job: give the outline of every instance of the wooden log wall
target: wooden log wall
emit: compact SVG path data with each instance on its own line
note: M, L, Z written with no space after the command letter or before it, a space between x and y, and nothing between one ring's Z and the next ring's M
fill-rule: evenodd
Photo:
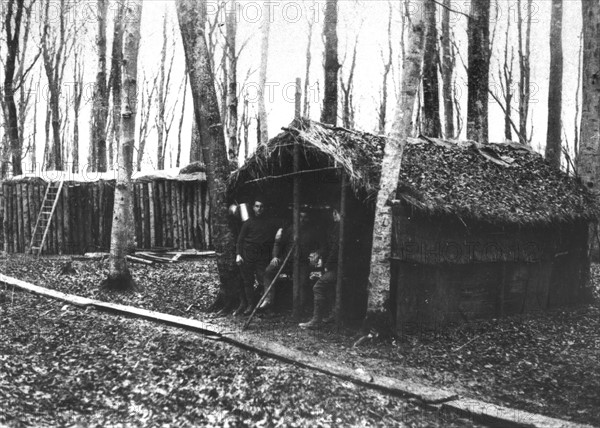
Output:
M199 181L182 181L159 179L150 181L134 181L133 186L133 201L134 231L137 249L161 247L184 249L205 249L209 247L210 237L206 190L206 183ZM99 181L91 182L65 182L50 226L42 254L79 254L92 251L109 251L114 197L114 181ZM8 253L27 253L44 196L47 183L41 180L16 182L7 181L0 183L0 240L1 248Z

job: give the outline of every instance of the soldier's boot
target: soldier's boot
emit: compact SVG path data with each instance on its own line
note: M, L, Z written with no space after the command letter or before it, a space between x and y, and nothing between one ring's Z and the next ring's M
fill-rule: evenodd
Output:
M311 320L305 323L300 323L298 327L305 329L317 329L323 325L323 321L325 306L326 302L319 299L315 299L314 304L313 315Z
M245 287L244 292L245 290L245 295L247 303L247 307L243 313L245 315L249 315L253 312L255 304L254 303L255 298L254 291L253 287Z
M265 311L272 308L274 301L274 297L275 291L273 287L272 287L270 291L266 294L265 298L259 307L260 312L261 311Z
M247 308L247 304L245 295L240 295L240 301L239 305L233 313L234 316L242 315L246 309Z

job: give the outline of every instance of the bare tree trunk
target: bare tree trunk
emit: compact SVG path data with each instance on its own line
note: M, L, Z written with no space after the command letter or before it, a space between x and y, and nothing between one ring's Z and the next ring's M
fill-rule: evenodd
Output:
M46 108L46 112L44 128L45 136L44 146L43 161L44 170L48 170L52 169L53 164L52 162L50 146L50 130L51 112L48 105Z
M523 39L522 28L523 26L521 0L517 0L518 31L518 40L520 73L519 86L519 136L521 144L529 144L530 138L528 135L527 126L530 97L530 39L532 12L532 0L527 0L525 41Z
M580 108L579 97L581 92L582 86L582 76L583 66L582 62L583 50L583 29L580 34L579 41L578 59L577 84L576 86L575 101L574 127L573 158L577 162L579 152L580 112ZM574 169L576 172L576 165Z
M3 104L6 132L10 146L13 175L22 175L22 149L21 140L19 134L19 123L14 95L15 90L14 81L16 64L19 53L20 34L24 5L24 0L12 0L8 0L7 13L5 17L4 26L7 48L6 60L4 64Z
M43 27L41 39L42 51L44 66L48 83L50 97L49 102L49 107L51 115L52 141L51 151L50 155L54 169L59 170L63 170L63 158L62 154L63 148L61 137L61 123L60 100L62 91L63 74L69 48L66 43L72 42L71 33L67 34L66 23L68 16L68 10L65 4L65 0L60 0L60 4L57 28L53 29L59 33L54 38L51 33L51 20L49 6L50 2L46 2L43 16Z
M391 210L386 201L395 195L401 167L403 148L412 130L413 122L413 115L417 93L420 82L423 58L425 29L422 14L416 13L408 17L408 34L406 54L403 64L402 82L400 96L395 111L392 129L386 144L381 169L380 188L377 196L375 214L368 292L368 307L363 329L368 329L382 319L390 321L389 312L391 303L389 299L390 281L390 264L389 260L391 247Z
M381 52L384 68L382 78L382 85L380 98L380 102L378 110L378 131L381 135L385 133L387 114L388 86L388 78L393 62L392 33L391 35L392 13L392 3L388 0L388 6L389 10L388 17L387 33L388 41L388 51L387 60Z
M244 102L242 116L243 135L244 147L244 154L246 160L249 156L249 129L251 122L251 118L249 117L248 106L248 101L245 97Z
M313 28L314 23L312 18L309 16L307 20L308 24L308 38L306 52L306 66L304 88L304 96L303 117L309 118L310 113L310 101L309 88L311 60L312 60L311 49L312 42Z
M577 158L577 173L583 182L596 197L600 199L600 79L597 78L600 74L600 29L598 25L600 21L600 1L581 1L582 5L583 31L582 88L582 98L581 125L579 143L579 152Z
M192 120L192 128L191 137L190 154L189 161L190 163L202 161L203 143L198 128L196 121L194 116Z
M149 83L145 76L145 74L141 85L138 85L141 95L140 99L139 114L140 115L138 133L139 143L137 153L137 163L136 161L137 171L141 171L146 142L150 130L149 128L150 114L152 110L154 98L154 94L157 89L158 74L156 74L152 82ZM157 167L152 169L161 169Z
M223 305L227 310L236 303L239 289L238 269L235 263L235 244L233 231L229 223L228 210L225 198L226 190L226 181L230 172L225 143L222 123L219 116L219 111L213 75L208 58L208 51L203 24L206 18L203 8L204 4L193 0L176 0L176 6L194 104L194 112L199 133L203 142L202 156L206 167L211 216L210 217L211 235L217 255L217 263L220 281L220 292L213 308Z
M454 106L453 102L454 96L453 84L454 64L455 60L453 55L450 28L450 16L451 0L443 0L441 28L442 26L441 45L441 69L443 89L444 121L444 137L451 140L455 137L454 118Z
M229 145L229 158L237 165L239 150L239 143L237 138L238 130L238 105L237 82L237 63L236 40L237 26L235 13L228 13L226 23L226 50L229 63L228 72L228 79L227 102L228 111L227 118L227 133ZM233 0L232 3L233 11L236 7L236 2Z
M561 159L562 103L562 87L563 65L562 38L562 0L552 0L551 28L550 37L550 70L549 85L548 108L548 118L547 137L545 153L545 157L556 169L560 169Z
M96 39L96 43L98 58L96 80L94 87L94 91L90 125L91 131L91 136L88 149L88 169L92 171L105 171L105 162L102 170L100 165L99 148L103 146L105 153L106 141L106 126L108 111L108 95L106 61L106 23L108 8L108 0L97 0L97 10L98 8L97 22L98 34Z
M266 111L265 98L267 74L269 42L270 22L271 18L270 13L270 7L265 8L264 18L261 30L262 37L261 44L261 59L259 75L258 111L259 122L260 138L257 144L263 143L267 143L268 139L267 113Z
M323 31L323 35L325 43L324 64L324 71L325 75L324 82L324 92L323 109L321 113L321 122L336 125L337 119L338 85L337 87L338 73L340 66L338 59L338 48L337 25L338 20L337 13L337 0L327 0L324 18Z
M123 45L124 3L128 0L118 0L118 7L114 22L113 34L111 67L109 81L109 88L112 94L112 126L110 130L111 138L108 138L108 147L98 147L98 171L106 171L107 154L108 152L108 164L109 168L113 168L113 160L115 151L119 146L119 141L121 133L121 114L120 110L121 106L121 91L122 81L121 72L123 57Z
M26 64L28 46L31 39L30 34L31 26L33 22L32 13L36 0L31 0L28 4L24 6L25 19L19 55L19 66L16 73L16 83L19 89L18 115L19 125L19 134L21 153L21 162L23 163L24 158L31 149L31 141L35 134L30 134L25 154L22 153L25 146L25 125L30 107L31 96L33 92L40 93L39 78L37 88L33 88L33 77L28 79L27 75L32 69L39 58L41 51L38 46L38 50L30 64ZM35 171L35 169L25 167L25 171L31 170ZM34 159L31 164L35 164Z
M214 88L220 96L220 108L221 106L220 115L221 119L223 122L223 127L225 134L225 138L227 142L228 139L227 135L228 129L227 125L228 123L227 116L228 112L228 108L227 104L228 94L229 87L228 82L229 77L228 72L228 64L227 57L228 53L227 49L227 37L225 34L225 39L223 43L223 51L221 57L220 69L222 78L220 86L220 93L218 88ZM217 82L216 75L215 77L215 82Z
M488 143L488 103L489 81L489 22L490 0L472 0L468 26L469 51L468 56L468 92L467 115L467 138L483 143Z
M79 115L83 91L83 73L82 62L80 57L81 53L76 50L75 52L73 68L73 107L74 115L72 156L73 160L72 169L72 173L79 173Z
M126 256L129 249L130 232L133 228L133 220L130 207L132 203L131 194L131 179L133 159L137 94L137 69L142 5L141 1L129 1L125 9L125 15L123 38L123 75L121 119L121 142L119 150L119 156L117 176L117 183L115 189L109 270L108 278L103 283L104 287L114 290L126 290L135 289L136 285L129 271Z
M179 124L178 131L178 141L176 161L176 167L180 167L181 151L181 141L182 143L181 135L183 127L183 121L186 103L187 90L188 82L188 75L186 70L183 83L184 89L182 100L182 104Z
M504 117L504 130L505 138L508 142L512 140L511 126L513 126L511 117L512 105L512 100L513 92L512 94L513 75L514 51L511 47L510 61L508 56L509 44L509 33L511 17L509 13L507 17L507 24L505 45L504 52L504 63L500 77L500 81L502 85L503 94L505 102Z
M165 79L166 73L165 66L166 62L167 40L167 24L166 11L163 17L163 41L160 58L160 64L158 88L157 136L158 147L157 148L157 168L160 170L164 170L164 162L165 154L164 141L165 115L166 96L165 95Z
M441 137L441 128L439 106L438 62L436 18L436 5L434 0L426 0L424 6L424 16L426 28L423 68L423 95L422 118L423 133L428 136L433 137Z
M31 172L38 172L37 165L37 153L36 155L37 146L36 142L37 140L36 135L37 137L37 112L39 100L40 93L39 89L36 93L34 103L33 122L32 120L33 126L30 149L31 151L31 159L32 165ZM39 75L37 87L40 88L41 75ZM41 173L41 164L39 170Z
M359 37L357 34L354 44L352 58L347 80L345 83L341 74L340 77L340 85L342 93L342 120L343 126L349 129L354 128L354 119L353 94L353 88L354 76L356 65L357 48Z

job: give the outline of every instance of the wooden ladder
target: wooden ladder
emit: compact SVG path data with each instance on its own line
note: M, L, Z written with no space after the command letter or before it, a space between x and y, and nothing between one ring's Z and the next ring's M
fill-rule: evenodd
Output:
M35 226L30 245L30 253L40 255L46 239L51 222L52 217L55 211L63 185L63 178L58 182L49 182L47 187L45 193L41 208Z

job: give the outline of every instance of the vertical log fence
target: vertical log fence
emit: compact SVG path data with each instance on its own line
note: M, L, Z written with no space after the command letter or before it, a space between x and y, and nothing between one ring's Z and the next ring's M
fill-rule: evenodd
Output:
M136 244L138 248L208 249L210 241L206 182L200 179L190 180L167 179L162 178L141 178L133 181L133 207ZM79 254L92 251L109 251L115 180L98 180L94 181L66 181L54 214L42 254ZM28 248L47 184L42 178L26 178L0 182L0 248L9 253L28 253Z

